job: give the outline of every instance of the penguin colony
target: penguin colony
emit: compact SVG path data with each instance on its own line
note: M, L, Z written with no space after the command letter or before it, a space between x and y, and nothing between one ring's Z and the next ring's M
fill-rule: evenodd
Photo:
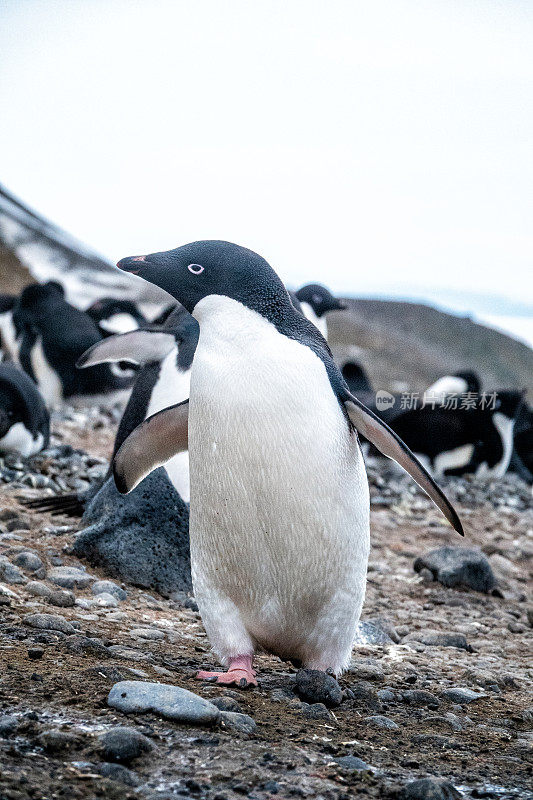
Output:
M429 387L419 410L379 409L365 369L355 361L336 366L327 344L327 314L346 307L324 287L312 283L289 295L273 269L258 254L226 242L206 241L160 253L123 259L117 266L163 288L177 301L150 324L132 302L106 297L84 312L68 304L61 286L55 282L27 287L19 297L0 296L0 336L5 363L0 366L0 450L30 456L48 444L49 410L61 404L110 404L130 395L115 441L112 466L118 490L128 494L155 468L164 465L175 491L190 504L190 538L194 591L208 636L225 672L198 672L199 678L242 687L257 684L252 657L259 647L310 668L341 673L348 663L364 596L369 545L369 498L362 452L371 448L394 459L414 478L460 534L461 521L433 478L469 472L498 476L513 468L531 481L533 416L520 392L500 392L494 408L435 408L435 400L459 392L480 392L479 380L473 372L444 376Z

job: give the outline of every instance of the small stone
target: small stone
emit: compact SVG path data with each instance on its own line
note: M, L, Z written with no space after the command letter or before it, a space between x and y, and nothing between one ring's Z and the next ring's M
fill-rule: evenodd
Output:
M102 592L97 594L93 604L98 607L103 607L116 608L119 603L118 599L113 594L106 592Z
M384 674L382 668L377 665L355 662L350 663L349 672L357 678L361 680L370 681L384 681Z
M377 618L358 622L355 644L386 645L399 642L400 638L393 625L385 619Z
M17 717L13 715L0 715L0 738L7 738L15 733L19 725L19 721Z
M508 630L513 633L520 633L518 634L524 633L525 629L525 626L519 622L513 620L508 623Z
M223 696L215 698L211 700L212 704L216 706L219 710L224 711L239 713L241 713L241 708L238 703L234 698L227 696Z
M442 696L451 701L460 705L464 705L480 699L486 697L486 695L482 693L476 692L468 688L460 687L454 687L445 690L442 692Z
M34 628L42 630L53 630L61 632L68 635L75 633L75 629L71 623L62 616L53 614L33 614L25 617L24 622Z
M23 584L27 582L27 580L23 573L17 566L13 564L4 556L0 556L0 579L11 585Z
M76 567L62 566L54 567L48 572L48 579L54 583L64 588L71 589L78 588L83 589L89 586L94 580L93 576Z
M28 657L32 660L38 660L42 658L44 654L44 649L37 647L33 647L28 649Z
M76 600L75 596L71 591L67 590L59 590L51 592L48 598L48 602L52 605L65 608L74 606Z
M361 759L352 755L348 755L335 759L336 763L345 769L349 770L358 771L368 771L374 769Z
M135 638L139 638L151 640L161 640L165 638L165 633L161 630L150 628L135 628L130 631L130 635Z
M13 563L25 571L32 573L40 573L36 576L40 578L45 577L46 571L43 563L38 555L30 551L22 551L13 558Z
M238 732L248 734L255 732L257 726L254 720L248 715L241 713L226 711L221 711L221 723L222 727Z
M406 785L399 794L400 800L460 800L463 796L452 784L445 780L436 778L424 778L412 782Z
M51 753L71 749L77 747L81 744L80 738L74 734L69 732L55 729L51 729L40 734L38 740L40 744L46 751Z
M50 597L52 593L52 589L45 584L38 581L29 581L25 587L25 591L34 596L46 598Z
M92 585L91 590L94 595L98 595L103 593L112 595L117 601L124 601L127 597L127 592L112 581L106 580L101 580L96 582Z
M335 678L328 674L318 670L300 669L296 676L294 688L297 695L303 700L311 704L316 703L323 703L327 708L339 706L342 701L343 693L341 688Z
M439 699L433 694L427 691L414 689L412 690L407 690L402 692L401 695L403 701L409 704L417 706L439 707L440 703Z
M134 728L128 727L115 727L100 735L99 742L102 752L103 758L107 761L124 763L128 763L138 758L145 753L152 751L154 746L148 738Z
M389 689L382 689L377 692L377 698L382 702L388 703L389 702L394 702L395 698L395 695L393 691Z
M101 763L93 766L90 771L92 772L96 772L106 778L130 787L136 787L142 782L135 773L121 764L115 763Z
M464 587L473 589L480 592L489 593L497 587L497 582L487 558L480 550L455 546L444 546L431 551L416 559L414 563L415 571L420 572L425 569L429 570L433 579L448 587Z
M221 713L211 702L187 690L177 686L139 681L121 681L113 686L108 697L108 705L126 713L154 712L168 719L191 724L214 724L219 721Z
M330 720L331 716L326 706L322 703L316 703L312 704L302 703L302 713L304 717L311 719L315 719Z
M472 652L472 648L467 642L466 638L463 634L457 633L444 633L433 630L427 630L423 631L418 631L411 633L405 637L404 642L419 642L428 646L453 647Z
M374 715L374 716L365 717L364 721L374 726L379 728L392 730L395 729L399 729L399 726L391 719L385 716L381 715Z

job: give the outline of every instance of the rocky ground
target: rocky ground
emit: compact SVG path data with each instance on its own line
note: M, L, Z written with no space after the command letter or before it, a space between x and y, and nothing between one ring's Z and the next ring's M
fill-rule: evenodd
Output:
M84 487L104 471L117 417L72 412L54 420L53 450L29 463L10 458L0 461L0 800L67 798L210 798L353 798L532 798L532 607L526 593L532 570L533 518L529 488L511 478L494 485L456 480L447 486L465 523L466 537L462 542L409 480L381 464L369 468L372 497L372 548L363 621L350 670L338 680L298 672L290 665L263 654L257 659L260 687L249 691L228 690L194 680L196 669L215 665L193 600L179 594L166 598L119 581L72 557L71 548L79 522L28 511L19 499ZM427 557L432 550L448 545L478 549L485 555L450 551ZM452 584L467 580L483 592Z

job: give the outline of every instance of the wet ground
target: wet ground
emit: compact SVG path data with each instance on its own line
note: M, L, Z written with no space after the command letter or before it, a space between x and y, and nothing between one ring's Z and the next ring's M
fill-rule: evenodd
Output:
M75 559L69 553L78 522L30 512L17 499L40 494L30 480L0 485L0 594L0 799L11 800L61 798L243 798L303 797L328 799L410 797L522 798L533 797L532 607L529 595L533 549L533 517L526 490L464 482L453 486L467 535L464 542L446 526L431 505L410 490L390 492L372 472L372 547L363 620L372 621L392 637L384 644L357 644L350 669L340 680L344 701L335 708L303 704L293 691L296 669L268 655L257 657L259 688L246 691L224 689L194 680L196 669L215 665L197 611L183 606L183 598L170 599L124 584L128 597L108 606L97 604L93 582L110 576ZM257 730L247 735L222 725L193 727L164 719L153 713L125 715L107 706L107 695L119 680L148 680L181 686L209 699L225 697L226 706L253 717ZM447 588L412 570L415 558L442 544L480 547L488 557L503 596ZM81 416L54 426L64 442L105 457L113 437L113 427L96 417L89 423ZM154 749L117 765L103 753L101 734L115 726L130 726L146 736ZM91 577L59 596L53 570L59 566L81 566ZM411 782L429 776L447 780L460 793L409 795ZM34 614L57 615L74 627L48 620L32 628ZM45 586L52 597L33 595L35 581ZM30 549L42 563L23 561L19 554ZM472 696L445 694L451 688L472 690Z

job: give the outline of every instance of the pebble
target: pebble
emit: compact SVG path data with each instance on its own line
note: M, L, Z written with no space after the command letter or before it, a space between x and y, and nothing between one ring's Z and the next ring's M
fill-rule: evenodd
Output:
M305 703L301 703L301 707L303 716L310 719L315 719L330 720L331 716L326 706L322 703L317 703L311 704Z
M360 621L357 627L355 644L384 645L388 645L399 642L400 638L393 625L386 620L379 618L370 620Z
M4 556L0 556L0 579L11 585L22 584L26 583L27 579L21 570L17 566L13 564Z
M455 789L453 785L445 780L430 777L417 780L406 785L399 794L399 800L458 800L463 797L462 793Z
M371 664L352 662L349 667L349 673L361 680L372 681L377 681L379 682L384 680L384 675L383 670L380 666Z
M106 580L99 580L92 585L91 590L94 595L106 594L110 594L118 601L124 601L127 597L127 592L112 581Z
M241 713L241 708L238 703L234 698L227 696L223 695L223 696L215 698L211 701L219 710L224 711L239 713Z
M74 594L68 590L58 590L50 593L47 598L49 603L55 606L67 608L68 607L74 607L76 598Z
M434 630L427 630L423 631L418 631L408 634L403 641L406 642L410 641L414 642L418 642L428 646L453 647L471 652L472 650L464 635L459 633L444 633Z
M165 638L165 633L161 630L150 628L135 628L130 631L130 635L135 638L139 638L151 640L161 640Z
M335 759L336 763L345 769L349 770L360 771L368 771L374 768L368 764L360 758L350 755Z
M19 721L17 717L13 715L0 715L0 738L6 738L12 735L17 729L19 725Z
M403 701L412 705L421 706L438 707L440 703L439 699L433 694L427 691L415 689L411 690L402 691L401 696Z
M44 653L44 649L39 647L30 647L27 652L30 659L31 660L38 660L43 657Z
M52 730L45 731L38 736L38 742L46 751L51 753L66 750L80 745L81 743L80 737L73 733L56 729L50 729Z
M442 696L451 701L460 705L464 705L480 699L486 697L486 695L482 693L476 692L468 688L462 687L453 687L443 691Z
M432 579L448 587L464 587L485 593L492 592L497 586L497 581L487 558L480 550L455 546L444 546L430 551L414 561L414 568L418 573L425 569L430 572Z
M300 669L296 676L294 688L297 695L303 700L311 704L318 703L323 703L327 708L339 706L342 702L343 694L342 690L335 678L322 671L312 670Z
M91 603L98 607L110 608L114 608L118 607L119 602L117 598L112 594L107 592L102 592L97 594L95 600Z
M64 588L71 589L76 588L83 589L89 586L94 580L93 576L78 568L66 566L53 567L48 573L48 579L54 583Z
M248 715L241 713L229 711L221 711L220 721L223 727L238 732L248 734L254 733L257 727L255 721Z
M394 702L395 698L395 695L393 691L389 689L382 689L377 692L377 697L380 701L385 702Z
M51 595L53 590L45 584L38 581L31 581L26 584L25 589L31 595L45 598L49 598Z
M214 724L219 721L221 714L220 710L209 701L187 690L177 686L140 681L121 681L113 686L108 697L108 705L125 713L154 712L168 719L191 724Z
M44 578L46 574L46 570L42 561L37 554L30 551L22 551L13 558L13 563L25 571L35 574L37 578Z
M134 728L128 727L116 727L107 731L99 736L99 743L104 760L108 761L128 764L144 754L153 750L154 746L148 738Z
M118 763L107 762L101 764L91 765L90 772L96 772L104 777L109 778L110 780L118 782L130 787L136 787L142 782L133 771Z
M34 628L42 630L54 630L67 634L74 634L75 630L74 626L62 616L53 614L32 614L24 617L24 622Z
M365 722L379 728L392 730L395 729L399 729L399 726L391 719L385 716L381 715L375 715L364 718Z

